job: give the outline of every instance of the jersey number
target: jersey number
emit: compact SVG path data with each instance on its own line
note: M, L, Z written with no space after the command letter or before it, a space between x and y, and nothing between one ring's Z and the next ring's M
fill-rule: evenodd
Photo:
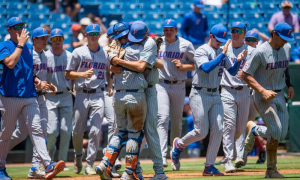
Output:
M99 71L98 74L97 79L102 80L104 79L104 72L103 71Z
M224 72L223 68L220 68L218 72L218 76L222 76L223 72Z

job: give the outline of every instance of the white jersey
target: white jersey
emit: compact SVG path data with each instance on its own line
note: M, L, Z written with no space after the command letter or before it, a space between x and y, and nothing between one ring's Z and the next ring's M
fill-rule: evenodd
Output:
M87 89L92 89L101 88L105 86L105 80L106 82L105 75L106 71L109 71L109 58L107 52L103 50L103 48L99 46L98 50L97 52L93 52L89 50L88 46L83 46L78 48L77 48L73 51L71 60L68 64L66 70L71 71L80 72L84 72L92 68L93 68L93 72L94 72L91 78L79 78L75 80L75 88L76 90Z
M147 82L145 78L144 77L143 73L132 71L125 68L124 68L122 72L118 74L115 75L115 77L114 86L116 90L131 89L143 89L147 87ZM138 44L133 44L128 46L125 48L126 54L125 52L124 60L131 61L138 61L140 57L140 54L143 49L143 46Z
M159 53L158 54L158 58L162 60L164 65L164 68L158 70L159 72L159 79L172 80L170 81L179 80L183 80L187 79L187 74L186 70L182 70L178 69L174 63L172 62L175 58L176 59L180 60L182 64L190 64L194 63L194 54L195 50L191 42L180 37L178 37L176 41L172 43L168 43L165 39L165 37L162 37L163 41L160 47Z
M47 77L47 58L44 51L43 52L43 49L41 53L37 52L34 49L33 52L33 72L38 76L41 81L46 81Z
M64 49L62 54L57 56L58 55L53 54L52 50L51 49L47 51L46 52L45 54L47 58L47 80L54 84L57 88L57 92L61 92L68 91L68 87L70 89L72 89L72 82L71 80L66 78L65 76L65 72L67 64L71 59L72 56L70 52L65 50Z
M155 42L152 37L147 37L147 39L141 44L144 47L141 53L140 58L141 61L147 62L147 64L146 68L144 72L145 77L149 85L155 85L159 80L159 74L158 69L153 65L156 63L157 59L157 46Z
M273 49L270 45L269 42L265 42L257 48L254 51L249 58L249 59L243 69L243 71L251 75L255 78L258 83L266 89L273 90L279 90L283 89L286 85L285 80L285 71L288 66L291 52L291 46L287 43L281 48L277 50Z
M228 47L227 55L230 61L233 63L237 62L237 57L243 50L247 50L249 52L245 55L244 59L241 60L240 66L240 70L242 69L246 62L247 61L248 53L250 53L255 49L245 44L244 43L241 47L237 48L232 47L232 45L231 43ZM225 70L221 81L221 85L224 86L232 87L241 86L245 86L248 84L243 80L239 79L237 74L234 76L230 75L230 73L226 70Z
M193 78L192 84L199 87L212 88L218 88L220 84L224 70L224 68L227 69L232 68L233 64L228 58L226 54L219 64L219 66L213 69L211 72L207 73L200 69L201 65L214 59L220 54L222 53L222 48L216 49L213 48L207 44L205 44L201 46L195 51L195 58L194 58L196 66L196 72Z

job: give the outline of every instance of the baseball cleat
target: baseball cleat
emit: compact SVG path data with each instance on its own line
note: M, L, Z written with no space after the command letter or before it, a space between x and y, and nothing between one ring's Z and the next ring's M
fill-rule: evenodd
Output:
M167 158L165 157L161 158L163 159L163 165L164 167L168 167L168 165Z
M178 145L178 140L179 140L181 139L177 137L177 139L176 137L173 141L173 145L172 149L170 153L170 156L172 161L171 165L173 170L176 171L180 169L180 164L179 159L180 161L180 155L183 150L184 149L181 149Z
M122 167L122 165L118 158L117 158L115 162L115 165L114 165L117 171L121 169Z
M63 171L69 171L70 169L66 166L65 166Z
M44 179L45 177L45 172L41 171L39 168L31 167L28 174L28 178L31 179Z
M219 165L225 165L226 161L225 156L222 160L214 164Z
M159 174L154 174L156 175L152 178L148 180L168 180L168 177L164 174L166 173L163 173Z
M101 180L111 180L112 178L111 179L111 174L109 170L107 170L107 167L101 162L95 169L96 173L99 175Z
M257 164L264 164L266 160L266 151L261 152L259 154L259 158L256 163Z
M83 148L82 153L80 156L76 156L76 155L75 153L74 164L74 171L77 175L78 174L81 172L82 168L82 160L85 153L85 151Z
M232 161L228 161L225 165L225 172L228 173L235 173L236 169L234 168L233 163Z
M240 167L244 166L244 160L242 158L238 157L235 161L235 167L238 168L242 168Z
M118 173L115 166L114 166L111 172L111 177L114 178L120 178L121 176L122 175Z
M11 179L8 175L6 171L6 168L0 168L0 179L3 180L11 180Z
M58 161L60 162L55 163L57 162L51 162L47 167L45 173L46 173L45 178L47 180L51 180L49 179L55 178L58 173L62 172L65 166L65 162L63 161Z
M219 172L218 169L216 169L214 165L209 166L205 167L204 171L203 172L203 176L224 176L224 174Z
M256 125L253 121L249 121L247 124L247 135L245 139L245 149L249 152L251 151L254 145L255 137L252 131L252 130Z
M93 168L92 166L88 165L86 165L84 173L84 175L96 175L97 174Z
M278 169L276 167L275 169L271 169L266 171L265 176L265 178L286 178L276 170Z

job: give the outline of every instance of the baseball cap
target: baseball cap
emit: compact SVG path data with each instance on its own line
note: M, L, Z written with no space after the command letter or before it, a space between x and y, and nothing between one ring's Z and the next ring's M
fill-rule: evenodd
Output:
M213 34L218 41L223 42L227 42L228 39L227 34L227 29L221 24L216 24L218 25L214 25L211 30L211 34Z
M287 7L291 7L292 9L293 5L292 2L288 0L283 0L281 4L281 6L282 8Z
M292 27L288 24L284 22L279 22L281 23L277 23L274 28L274 31L283 39L287 41L294 41L294 37L290 34L292 34Z
M132 42L139 42L143 40L145 36L146 32L147 34L148 29L145 23L141 21L134 21L131 26L129 36L128 34L128 39Z
M110 26L107 30L107 35L111 37L109 38L113 38L114 37L114 33L113 30L114 26Z
M190 102L189 101L189 97L185 97L184 104L185 105L189 104Z
M34 29L32 33L32 37L37 37L50 36L45 28L39 27L35 29Z
M80 20L80 25L84 25L87 26L91 24L92 24L91 19L87 17L85 17Z
M120 22L118 23L113 26L114 38L115 39L117 39L128 34L130 29L130 27L128 23L124 22Z
M177 28L177 24L175 20L171 19L166 19L168 20L165 20L163 24L163 28L168 27L170 27Z
M100 34L100 26L97 24L91 24L87 26L85 30L85 33L95 32L99 32Z
M81 25L77 23L76 23L72 25L71 28L72 31L77 31L81 29Z
M244 30L245 31L246 31L246 27L244 23L242 22L233 22L231 26L231 30L233 28L239 28Z
M206 6L204 5L202 0L195 0L194 3L195 6L199 8L203 8Z
M55 36L60 36L64 37L63 32L61 29L56 28L57 29L53 29L51 32L51 37L49 38L57 37Z
M258 39L258 33L256 31L252 30L250 32L249 30L246 34L245 38L249 38L249 37Z
M22 21L22 19L18 17L14 17L10 18L7 22L7 27L11 27L17 24L26 24L26 22Z

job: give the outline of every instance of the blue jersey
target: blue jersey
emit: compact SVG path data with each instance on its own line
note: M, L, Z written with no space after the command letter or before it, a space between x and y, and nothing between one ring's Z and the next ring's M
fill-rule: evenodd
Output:
M205 38L207 35L208 28L208 24L206 16L201 13L197 14L196 14L192 11L185 15L181 26L181 33L183 38L190 41L193 45L201 45L205 42Z
M13 69L9 69L6 65L3 64L3 74L0 80L0 92L3 96L8 97L22 97L20 98L36 97L36 90L34 85L33 74L33 47L27 42L24 47L20 57L17 63ZM15 50L18 44L10 40L0 43L0 61L3 61L7 57L11 55Z

